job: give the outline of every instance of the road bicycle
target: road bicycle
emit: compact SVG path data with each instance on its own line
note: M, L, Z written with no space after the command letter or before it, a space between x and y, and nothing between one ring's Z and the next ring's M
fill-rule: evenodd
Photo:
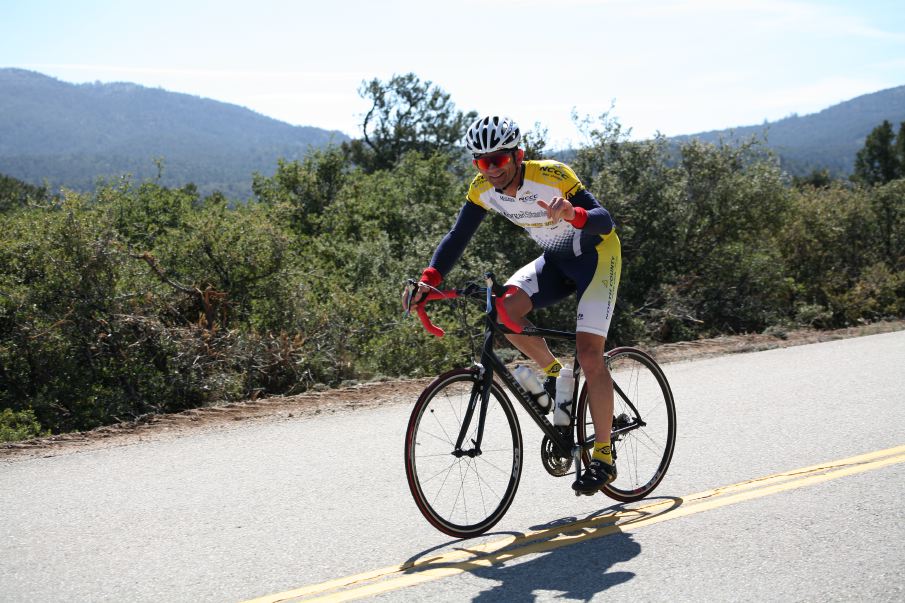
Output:
M462 289L432 290L414 307L426 331L441 337L444 331L432 323L425 309L426 302L462 298L485 302L484 337L479 363L440 374L420 395L412 411L405 436L405 470L410 491L422 515L437 529L453 537L470 538L486 532L505 515L515 496L522 472L524 453L521 428L507 389L544 434L540 451L542 463L547 472L558 477L569 475L573 468L577 480L590 458L595 438L589 409L586 380L582 384L580 366L575 358L570 426L555 426L537 397L524 389L493 349L498 335L512 333L575 342L576 333L533 327L521 327L510 320L499 302L507 291L487 272L484 287L472 282ZM672 392L663 371L649 355L634 347L619 347L604 354L614 382L615 400L611 440L619 477L600 491L621 503L639 500L651 494L665 476L673 454L676 434L675 406ZM418 285L411 279L408 284L410 293Z

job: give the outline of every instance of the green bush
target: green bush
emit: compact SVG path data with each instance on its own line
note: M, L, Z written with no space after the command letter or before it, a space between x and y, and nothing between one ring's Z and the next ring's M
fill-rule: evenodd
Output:
M269 394L287 394L364 379L428 375L471 361L479 348L482 312L479 304L434 303L430 316L448 332L442 339L425 333L416 318L402 316L400 297L405 277L417 277L454 221L472 176L468 164L448 155L403 154L391 169L362 172L339 149L326 149L298 162L280 162L273 175L255 175L255 200L243 205L216 194L201 199L193 185L171 190L155 182L106 184L91 196L67 193L51 200L41 191L14 187L0 214L0 430L9 439L88 428L121 420ZM622 278L608 345L681 340L747 331L783 333L797 324L825 328L905 315L905 180L870 188L833 183L821 188L788 185L774 160L754 140L739 146L687 143L674 148L663 139L629 142L617 123L604 121L577 153L572 167L614 217L623 247ZM455 287L493 270L501 281L541 253L525 234L504 219L490 215L443 284ZM567 329L574 325L574 298L531 316L536 325Z
M793 208L781 231L780 248L787 272L799 286L793 303L801 308L822 308L831 313L832 318L828 320L822 311L815 326L835 327L902 315L902 274L904 266L902 242L905 238L905 181L895 181L884 186L871 189L846 187L839 184L826 189L804 189L793 194Z
M905 315L905 271L893 272L885 263L877 263L865 268L850 287L830 295L829 304L844 318L845 324L852 324L899 317Z
M30 410L15 411L8 408L0 411L0 443L16 441L49 435L49 431L44 430L36 418L34 412Z

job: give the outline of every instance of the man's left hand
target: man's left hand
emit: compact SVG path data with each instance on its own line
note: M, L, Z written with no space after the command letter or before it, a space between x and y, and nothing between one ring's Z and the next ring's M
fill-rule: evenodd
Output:
M553 197L549 203L538 199L537 204L546 211L547 217L555 222L561 219L568 221L575 218L575 210L571 202L561 197Z

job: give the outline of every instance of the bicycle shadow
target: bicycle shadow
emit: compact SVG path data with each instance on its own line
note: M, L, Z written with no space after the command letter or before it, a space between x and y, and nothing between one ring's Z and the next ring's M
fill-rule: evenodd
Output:
M472 558L457 562L417 562L425 555L448 544L425 551L409 560L412 565L407 574L444 567L451 568L497 583L476 596L473 600L488 603L499 601L532 600L544 593L552 592L562 599L588 600L597 594L629 581L635 577L634 572L614 569L617 564L626 562L641 554L641 548L629 530L634 523L670 512L683 504L683 499L674 497L661 497L661 504L645 505L654 509L649 511L616 505L597 511L584 518L566 517L532 528L530 533L500 532L487 534L483 537L508 536L512 541L496 550L486 550L482 544L469 549L465 540L457 550L473 554Z
M613 570L616 564L628 561L641 553L641 546L635 541L630 533L620 531L602 539L589 541L553 550L524 562L510 565L476 568L470 573L498 583L477 595L473 600L485 603L501 601L530 601L544 593L556 593L559 599L587 601L596 594L629 581L635 577L635 572Z

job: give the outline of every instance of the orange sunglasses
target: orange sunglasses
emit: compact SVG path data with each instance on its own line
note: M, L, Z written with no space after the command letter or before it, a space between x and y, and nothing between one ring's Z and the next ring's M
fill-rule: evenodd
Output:
M486 171L494 167L501 168L509 164L513 160L513 155L511 151L508 151L474 159L473 163L479 170Z

